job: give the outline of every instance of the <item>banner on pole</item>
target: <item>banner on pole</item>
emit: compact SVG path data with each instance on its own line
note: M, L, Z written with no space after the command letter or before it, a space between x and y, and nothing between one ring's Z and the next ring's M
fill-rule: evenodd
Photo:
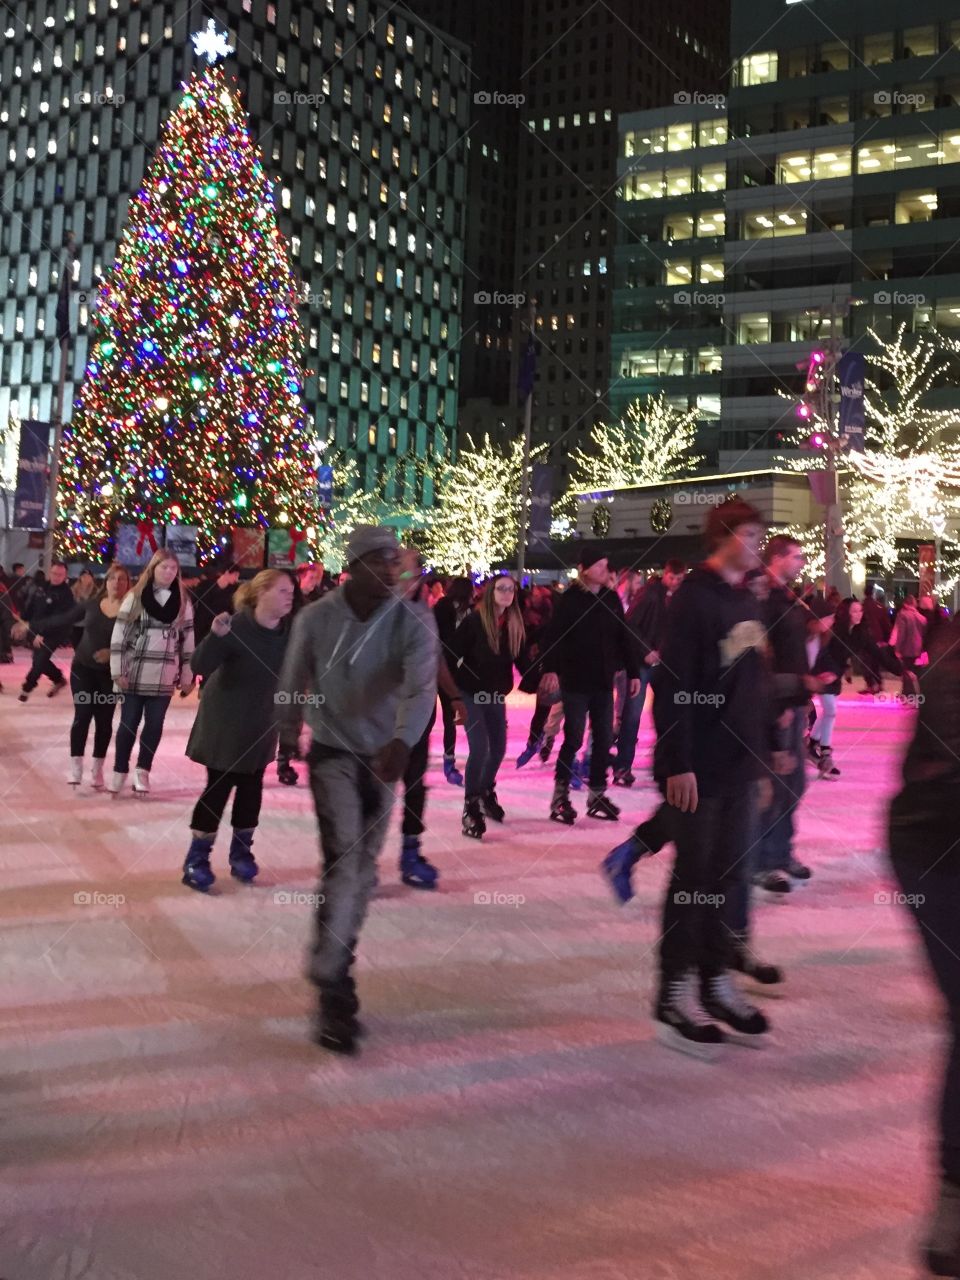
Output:
M919 596L933 595L935 590L935 576L936 548L935 544L920 544L918 551L918 564Z
M43 530L46 526L46 512L49 483L49 451L52 429L50 424L25 419L21 424L17 478L14 507L14 526L30 530Z
M530 510L528 533L528 545L531 550L547 549L550 541L551 511L554 468L549 464L535 463L532 468Z
M839 409L839 435L850 451L864 452L865 418L864 393L866 362L862 352L848 351L841 357L837 367L841 397Z
M322 465L317 468L317 491L318 503L321 508L328 509L333 505L333 467L329 465Z

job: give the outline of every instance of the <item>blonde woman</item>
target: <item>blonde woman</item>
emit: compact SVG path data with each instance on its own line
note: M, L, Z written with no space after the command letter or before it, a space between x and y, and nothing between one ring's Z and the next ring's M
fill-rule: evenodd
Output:
M207 767L207 782L190 819L192 840L184 865L182 883L203 893L216 881L209 860L227 801L233 791L231 822L233 833L229 853L230 874L242 882L252 882L259 870L251 848L261 809L264 771L276 755L278 735L277 683L287 647L295 588L289 573L269 568L241 586L234 599L235 613L222 612L213 619L211 629L191 657L192 670L204 679L203 694L186 749L188 758Z
M143 724L133 790L149 793L149 775L162 732L167 709L175 688L188 691L194 681L188 664L193 651L193 612L187 591L180 586L178 558L168 549L159 549L154 555L121 605L112 634L110 667L115 686L123 695L120 722L117 732L114 769L108 790L118 796L126 781L133 748L142 719Z
M486 829L485 816L499 823L506 816L496 796L495 781L506 750L506 697L513 689L513 669L524 641L524 624L517 600L516 583L509 575L499 575L488 580L477 608L458 628L452 639L453 675L462 696L466 711L466 731L469 749L465 774L465 799L462 823L463 835L480 840Z

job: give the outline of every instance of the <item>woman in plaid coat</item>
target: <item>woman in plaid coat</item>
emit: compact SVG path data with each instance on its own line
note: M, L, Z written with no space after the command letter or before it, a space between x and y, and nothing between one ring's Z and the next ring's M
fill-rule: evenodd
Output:
M120 723L116 736L115 764L109 790L116 795L121 791L129 771L129 762L141 719L143 724L133 790L144 793L149 792L149 775L172 694L177 686L187 693L194 683L189 661L194 649L192 608L187 591L181 587L177 557L167 548L156 551L132 590L125 596L114 626L111 647L111 674L118 690L123 693Z

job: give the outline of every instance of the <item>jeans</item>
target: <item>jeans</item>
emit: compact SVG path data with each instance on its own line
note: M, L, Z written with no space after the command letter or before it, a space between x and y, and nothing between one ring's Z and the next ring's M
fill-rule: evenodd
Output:
M588 717L592 734L592 746L590 759L589 790L593 793L602 793L606 787L612 734L613 698L611 689L583 694L563 689L564 729L563 743L558 754L555 775L556 785L569 788L573 760L581 747Z
M960 957L960 877L945 866L946 859L925 870L910 842L921 837L902 832L891 839L891 858L894 870L902 890L913 899L909 908L916 924L936 983L943 997L946 1008L949 1037L940 1098L939 1116L941 1169L944 1177L960 1184Z
M497 774L505 754L507 727L505 702L501 701L486 701L490 694L477 695L461 693L466 709L466 732L469 749L466 765L464 790L466 796L479 796L492 789L495 785ZM482 703L476 700L481 696L485 699Z
M759 804L759 780L750 785L750 802L749 827L744 857L744 875L731 891L731 899L728 905L728 924L736 939L745 942L750 938L750 912L753 875L757 869L762 828Z
M764 874L776 870L786 871L791 861L794 836L794 813L804 793L806 780L806 771L804 745L804 731L807 715L807 706L790 708L790 723L784 735L784 747L794 759L794 768L786 775L771 774L773 793L770 807L761 814L761 832L756 869Z
M830 748L832 741L832 735L837 713L837 694L819 694L820 700L820 714L814 721L811 731L811 740L825 748Z
M439 691L439 699L441 708L443 729L443 752L445 756L452 757L456 755L456 731L455 714L450 697L444 691ZM435 720L435 715L431 722L431 727Z
M324 989L347 981L358 937L377 878L377 861L386 836L393 799L393 786L377 780L367 759L314 743L309 753L310 781L318 822L322 859L322 870L315 921L315 932L309 960L309 979Z
M37 686L41 675L46 675L54 685L61 685L65 683L64 677L61 671L51 660L51 655L54 650L45 644L33 649L31 666L22 686L23 691L28 693L33 691Z
M70 673L70 682L74 705L74 717L70 732L70 753L72 757L84 757L90 724L94 724L94 736L93 759L104 760L110 744L115 706L120 696L113 691L113 681L108 667L100 670L81 664L74 658Z
M628 772L632 767L635 759L639 729L648 689L654 668L648 664L643 664L640 673L641 688L637 695L633 697L625 696L623 701L617 747L616 768L618 772Z
M190 826L193 831L208 835L218 830L231 790L235 791L230 824L234 830L246 831L257 827L261 810L264 768L252 774L217 770L207 768L207 783L193 811Z
M753 803L752 783L732 785L716 796L701 797L695 813L684 813L670 805L657 812L676 847L676 858L664 901L660 951L661 975L666 979L694 969L709 977L728 969L735 940L730 923L733 904L746 875L746 852L749 844Z
M141 695L125 691L121 707L120 723L116 735L115 772L125 774L129 772L129 763L141 718L143 722L137 768L149 772L162 735L163 725L172 695Z
M436 719L435 707L427 726L421 738L411 750L403 777L404 798L402 822L402 835L407 836L421 836L425 829L423 819L427 789L425 785L425 776L427 768L430 736Z

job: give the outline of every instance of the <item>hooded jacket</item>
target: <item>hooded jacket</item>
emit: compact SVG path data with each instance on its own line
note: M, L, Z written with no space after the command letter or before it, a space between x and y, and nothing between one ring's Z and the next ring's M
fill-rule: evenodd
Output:
M431 614L394 595L384 600L364 622L351 607L342 587L303 609L296 618L278 688L281 741L285 747L295 741L301 720L306 721L316 741L326 747L362 756L374 756L396 737L411 748L420 740L436 703L439 653L436 628Z
M728 786L760 777L770 744L769 686L765 658L766 638L756 598L747 588L732 586L704 563L692 570L671 599L661 660L654 674L654 717L657 735L654 757L654 777L659 781L684 773L695 773L700 795L716 794Z

